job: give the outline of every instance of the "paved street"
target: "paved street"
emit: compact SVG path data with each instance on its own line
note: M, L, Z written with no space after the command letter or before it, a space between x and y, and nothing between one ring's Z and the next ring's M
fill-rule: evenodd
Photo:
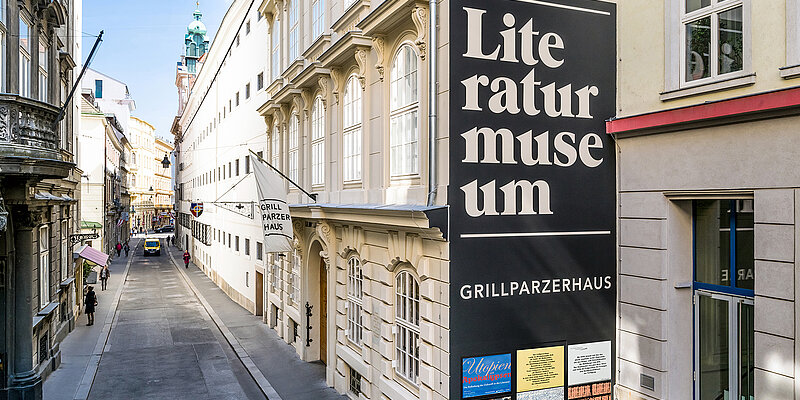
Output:
M263 399L266 392L270 398L293 399L343 399L324 383L324 366L302 362L289 346L255 317L231 300L192 264L189 270L176 269L166 251L171 251L173 260L179 262L180 250L165 248L161 256L144 257L138 237L131 242L137 245L131 255L130 264L125 275L127 259L123 256L113 261L108 291L100 291L97 284L99 305L94 326L86 326L86 315L79 317L77 329L62 344L62 366L44 382L44 399L123 399L134 398L167 399Z

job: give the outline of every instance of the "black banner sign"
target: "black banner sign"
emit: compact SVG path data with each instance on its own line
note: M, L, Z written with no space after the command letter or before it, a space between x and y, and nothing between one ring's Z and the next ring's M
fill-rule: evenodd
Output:
M616 5L590 0L451 0L450 7L450 173L448 195L451 213L450 398L510 398L519 399L583 398L604 399L613 384L613 342L615 333L616 266L615 259L615 154L613 141L605 132L605 120L615 115ZM505 353L510 361L510 373L498 368ZM501 382L511 373L510 387Z

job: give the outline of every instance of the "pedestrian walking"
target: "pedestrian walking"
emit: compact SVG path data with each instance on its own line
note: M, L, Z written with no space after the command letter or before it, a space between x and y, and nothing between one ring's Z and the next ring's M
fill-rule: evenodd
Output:
M124 246L124 250L127 258L129 255L130 248L129 244L129 241L126 241L125 245Z
M85 311L87 315L88 321L87 326L90 326L94 324L94 316L95 308L98 303L96 294L94 291L92 286L88 286L88 289L84 299L85 305Z
M183 259L185 264L185 268L189 269L188 268L188 267L190 260L190 255L188 251L189 250L185 251L183 255Z
M108 266L104 266L100 273L101 286L101 290L106 290L107 286L107 281L110 277L110 271L108 268Z
M117 257L119 257L121 253L122 247L121 243L117 242L116 246L115 247L117 253Z

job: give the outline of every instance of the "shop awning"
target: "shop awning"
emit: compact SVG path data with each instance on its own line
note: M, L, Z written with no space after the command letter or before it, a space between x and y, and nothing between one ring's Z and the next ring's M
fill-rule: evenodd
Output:
M97 250L90 246L84 246L78 253L79 257L92 262L98 265L103 266L107 265L109 255Z
M103 226L99 223L91 221L81 221L80 226L81 229L101 229Z

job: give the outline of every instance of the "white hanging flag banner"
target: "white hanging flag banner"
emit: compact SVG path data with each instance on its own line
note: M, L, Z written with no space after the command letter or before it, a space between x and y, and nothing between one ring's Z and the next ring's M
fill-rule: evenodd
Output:
M262 162L254 160L254 172L259 199L259 207L262 215L261 220L264 238L265 252L288 252L292 250L291 243L293 236L293 231L291 217L288 205L286 201L287 196L284 183L278 174Z

